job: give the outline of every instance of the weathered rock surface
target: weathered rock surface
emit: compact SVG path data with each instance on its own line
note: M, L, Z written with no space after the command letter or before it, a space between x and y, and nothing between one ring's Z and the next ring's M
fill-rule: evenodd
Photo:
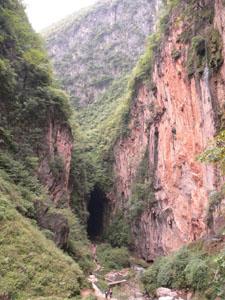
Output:
M219 184L216 168L199 163L196 158L205 148L216 132L217 124L217 111L224 101L225 97L224 79L225 67L223 66L218 73L211 77L206 67L203 76L188 78L186 66L187 54L187 45L181 43L178 38L182 31L182 22L178 24L173 23L170 33L162 48L153 73L153 82L157 88L153 91L145 85L139 87L136 100L132 108L130 125L130 136L119 141L114 149L115 159L114 169L117 179L114 187L115 193L109 194L115 207L119 207L123 204L117 200L122 199L126 203L130 197L138 167L147 149L149 154L148 163L154 172L154 191L156 202L152 207L145 210L133 224L132 229L135 239L136 249L140 256L149 261L154 260L156 256L166 254L179 248L186 243L198 239L206 232L205 215L210 192L217 189ZM225 8L221 0L216 0L215 5L215 26L221 33L223 40L225 44L224 23ZM177 60L173 59L171 53L175 48L182 54Z
M73 139L70 127L67 124L50 120L48 123L48 128L47 128L45 137L43 141L44 145L40 154L39 154L41 163L38 170L38 174L41 181L47 188L49 192L51 198L57 205L64 204L69 204L70 192L69 180L72 154L73 143Z
M176 297L178 296L177 292L171 290L167 288L161 287L162 288L158 288L156 291L157 298L158 297L163 297L168 296L174 298L172 297Z
M49 230L53 232L54 234L54 240L56 244L59 248L66 249L68 240L69 232L69 227L67 219L61 214L60 213L52 212L49 211L49 206L45 203L39 202L41 201L36 201L35 203L36 217L37 223L41 228Z

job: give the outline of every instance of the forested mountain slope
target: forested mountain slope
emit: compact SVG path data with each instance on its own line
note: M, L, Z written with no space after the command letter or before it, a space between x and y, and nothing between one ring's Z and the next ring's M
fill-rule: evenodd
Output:
M98 100L113 84L116 79L120 79L131 71L144 49L146 38L153 29L156 16L156 11L159 1L151 0L140 0L136 1L124 0L122 1L114 0L112 1L101 1L89 8L73 15L46 30L43 34L47 44L47 48L54 64L54 68L65 89L71 94L72 102L76 107L85 106Z
M5 0L0 2L0 80L1 84L0 93L0 245L0 298L9 299L34 299L41 296L49 296L66 298L79 295L84 281L84 276L79 265L62 250L69 252L78 262L80 255L77 250L76 242L82 238L84 250L83 257L89 253L86 236L69 207L71 187L69 183L70 169L73 141L69 120L71 112L67 96L54 82L50 65L40 39L31 28L20 2L16 0Z
M122 113L125 107L125 95L129 74L144 50L149 34L153 31L156 21L156 12L161 1L145 0L132 1L128 0L117 1L101 1L92 7L68 18L46 30L43 34L49 55L53 63L55 72L63 87L70 93L71 101L77 112L76 119L80 127L76 135L74 161L75 167L75 186L76 194L73 198L76 207L85 207L79 204L92 191L98 185L105 193L112 184L112 148L114 143L121 131Z

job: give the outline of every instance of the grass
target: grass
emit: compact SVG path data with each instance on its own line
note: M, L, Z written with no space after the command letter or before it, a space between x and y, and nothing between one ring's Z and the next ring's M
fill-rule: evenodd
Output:
M45 237L36 226L35 221L24 218L16 209L16 203L23 201L17 187L6 181L1 175L0 180L0 205L1 209L0 222L0 243L1 247L0 260L0 294L7 293L15 299L23 299L39 297L57 297L68 298L79 295L81 287L84 283L84 276L79 266L67 255L57 248L53 242L45 238Z
M70 256L78 263L80 267L84 272L84 273L89 274L95 267L95 266L93 262L90 244L90 242L87 237L87 235L86 228L80 224L80 221L76 215L69 209L61 209L63 210L56 209L57 213L61 213L67 218L69 225L70 229L68 241L68 247L67 251Z
M85 229L80 226L78 219L69 209L60 209L50 208L50 211L55 211L64 215L68 220L70 229L68 254L69 253L71 257L59 250L52 241L52 232L40 231L36 224L33 203L37 198L36 194L20 185L16 186L5 172L1 169L0 174L0 245L1 249L0 262L0 293L6 293L13 296L16 299L22 299L26 298L36 299L36 296L50 296L54 295L55 300L58 295L60 299L65 299L74 295L78 295L84 282L83 272L89 272L93 267L89 244L86 234ZM39 199L45 199L46 194L38 195ZM23 197L25 191L26 198Z

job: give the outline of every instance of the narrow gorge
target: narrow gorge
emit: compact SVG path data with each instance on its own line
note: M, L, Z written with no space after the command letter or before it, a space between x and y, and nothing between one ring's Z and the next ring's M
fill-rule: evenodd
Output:
M0 4L0 171L0 300L33 300L102 299L101 293L94 293L93 287L103 292L113 287L113 299L208 300L225 300L225 199L224 179L225 129L225 4L223 0L102 0L87 8L75 13L37 34L29 24L22 1L16 0L2 0Z

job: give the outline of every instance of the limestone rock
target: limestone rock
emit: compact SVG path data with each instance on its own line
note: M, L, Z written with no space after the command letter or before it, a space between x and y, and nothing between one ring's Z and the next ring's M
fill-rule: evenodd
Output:
M213 166L200 163L196 158L202 153L216 133L217 125L216 121L218 108L222 106L225 95L224 83L225 79L225 63L211 79L206 68L203 75L198 78L188 78L186 63L188 46L178 41L183 29L182 21L179 26L171 26L169 35L164 42L157 59L151 79L155 88L150 89L147 85L143 84L138 87L130 114L129 135L118 140L114 148L115 161L114 165L115 183L112 191L109 195L116 212L125 203L129 203L138 169L146 153L148 158L146 165L153 174L152 179L153 183L152 192L154 196L154 203L142 211L141 215L133 222L132 227L136 251L139 256L150 262L154 261L157 256L167 254L179 249L183 245L202 237L207 231L205 220L205 214L208 203L208 198L210 191L217 190L219 184L218 179L218 170ZM225 36L223 24L225 9L221 0L216 0L215 5L215 23L220 32L225 44ZM171 55L172 48L181 51L181 56L175 62ZM121 201L117 201L119 195Z
M174 300L174 297L168 296L165 296L158 298L158 300Z
M44 186L46 186L49 192L52 201L59 205L64 204L69 205L71 188L69 184L71 161L72 156L73 140L71 129L68 125L54 120L49 120L48 125L43 143L45 145L39 154L40 159L40 163L39 167L38 172L39 177ZM54 170L54 166L58 167L57 174Z
M157 297L163 297L168 296L173 298L178 296L177 292L173 291L170 289L162 287L161 287L157 289L156 292Z

